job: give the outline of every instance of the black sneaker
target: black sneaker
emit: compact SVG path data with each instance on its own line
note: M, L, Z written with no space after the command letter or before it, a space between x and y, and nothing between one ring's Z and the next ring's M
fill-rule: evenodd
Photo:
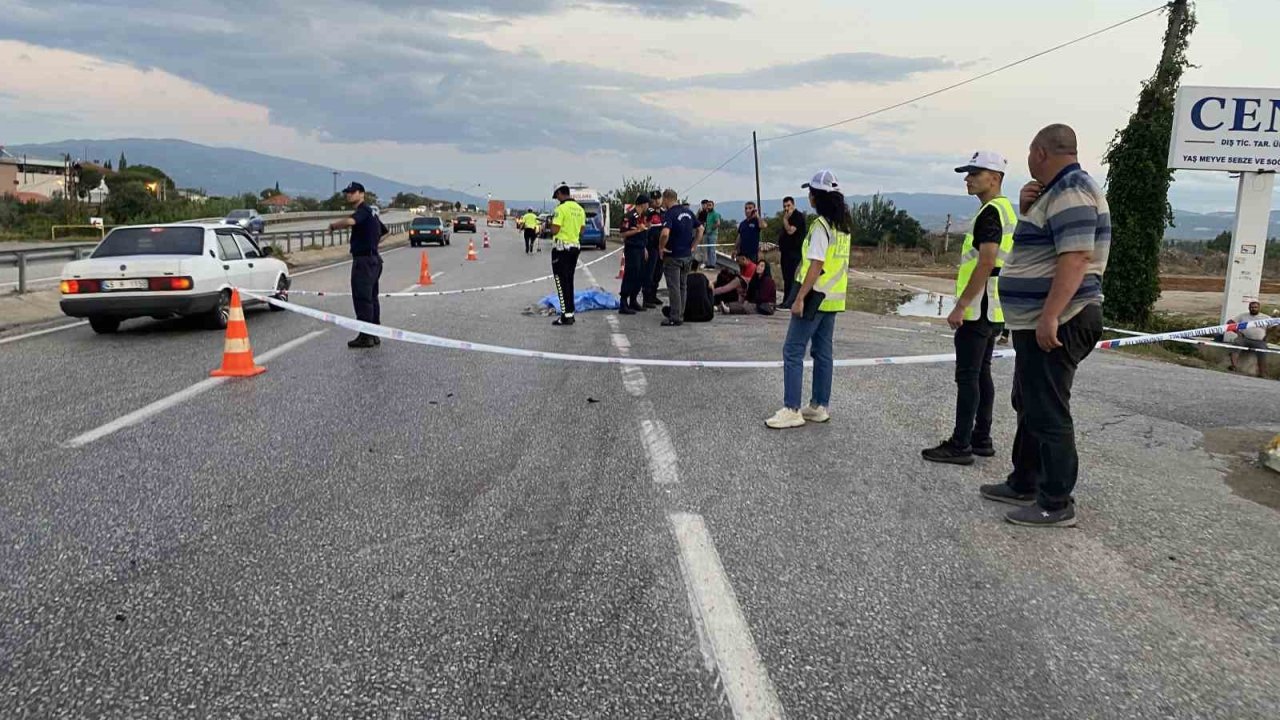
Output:
M994 457L996 453L992 443L988 441L985 443L974 443L972 446L972 454L976 456L985 458Z
M629 306L624 304L620 308L618 312L619 315L634 315L638 313Z
M680 326L684 323L681 321L675 321L669 318L661 322L661 326L666 327L673 327Z
M1031 527L1074 527L1077 523L1074 502L1061 509L1057 510L1047 510L1035 505L1030 506L1011 511L1006 514L1006 520L1012 524Z
M924 459L931 462L961 465L972 465L975 457L969 448L961 448L948 439L933 448L923 450L921 454Z
M380 346L381 342L381 341L380 337L376 336L371 336L374 344L376 346Z
M629 303L629 307L633 310L637 312L645 312L648 308L643 304L633 298Z
M575 318L570 316L560 316L551 324L554 326L570 326L575 324Z
M356 338L348 342L347 344L349 348L371 348L376 346L375 338L360 332Z
M980 486L980 495L986 499L1014 505L1027 506L1035 505L1036 497L1034 493L1018 493L1005 482L992 484L987 484Z

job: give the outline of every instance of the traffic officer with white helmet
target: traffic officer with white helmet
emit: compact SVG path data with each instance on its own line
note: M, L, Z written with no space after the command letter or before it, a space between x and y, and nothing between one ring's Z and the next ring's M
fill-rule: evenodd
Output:
M1004 315L998 291L1000 271L1012 250L1017 216L1011 201L1003 195L1002 184L1009 162L997 152L981 151L974 153L967 163L955 169L964 175L968 194L978 199L980 208L962 245L956 284L956 304L947 321L955 332L957 400L955 425L951 436L937 446L921 451L924 459L934 462L966 465L973 464L975 456L990 457L996 453L990 436L995 393L991 372L992 353L1004 326Z

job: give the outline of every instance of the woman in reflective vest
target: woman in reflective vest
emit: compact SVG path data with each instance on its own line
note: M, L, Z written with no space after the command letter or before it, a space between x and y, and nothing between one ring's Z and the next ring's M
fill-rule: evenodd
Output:
M784 365L784 407L766 421L768 427L776 429L799 427L809 422L823 423L828 421L833 374L833 341L835 317L846 308L847 279L852 235L852 220L836 178L830 171L821 171L802 187L809 190L809 202L819 217L810 226L802 246L802 258L796 277L799 289L791 307L792 315L783 351ZM809 405L801 408L804 354L810 347L814 363L812 393Z

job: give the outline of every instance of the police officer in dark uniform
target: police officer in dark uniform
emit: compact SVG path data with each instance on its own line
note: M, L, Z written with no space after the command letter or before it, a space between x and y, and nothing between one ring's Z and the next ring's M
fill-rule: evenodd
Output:
M356 318L367 323L380 324L380 309L378 297L378 287L383 264L378 248L383 226L376 213L365 201L365 188L359 182L351 182L343 191L344 199L356 209L350 217L338 220L330 224L330 230L351 228L350 251L352 258L351 285ZM380 344L380 338L362 332L347 344L352 348L371 348Z
M624 272L620 294L620 315L630 315L647 308L639 302L639 295L644 287L645 258L649 226L648 212L650 200L647 195L641 194L635 200L634 206L627 211L622 221L620 234L624 241Z
M659 249L664 218L661 203L662 192L655 190L650 193L650 201L648 211L649 228L646 246L646 257L645 268L643 276L643 308L660 307L662 303L657 296L657 291L663 275L663 264Z

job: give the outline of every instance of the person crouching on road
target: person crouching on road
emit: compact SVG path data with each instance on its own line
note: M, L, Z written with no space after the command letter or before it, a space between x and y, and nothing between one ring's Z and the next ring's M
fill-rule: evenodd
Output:
M693 248L702 241L704 230L693 211L686 205L680 203L675 189L668 189L663 192L664 219L660 239L659 254L663 260L668 296L669 313L662 326L681 326L683 322L689 275L693 266Z
M947 319L955 334L957 399L954 428L951 436L936 447L922 450L923 459L933 462L966 465L973 464L975 456L990 457L995 455L991 434L995 391L991 373L991 359L998 337L1004 328L1004 316L997 285L1001 270L1013 247L1017 215L1012 203L1002 192L1002 182L1009 163L1004 157L994 152L975 152L966 165L956 168L956 172L964 173L968 194L977 198L981 206L963 243L956 283L957 303Z
M624 272L621 286L619 315L631 315L647 309L638 299L644 285L644 279L648 225L649 196L642 194L635 199L634 206L626 212L622 221L620 234L624 241Z
M351 182L343 191L344 200L355 208L352 216L334 221L329 226L330 230L351 228L350 253L352 257L351 282L354 309L357 319L371 324L380 324L379 283L383 265L382 259L378 252L378 246L382 233L382 224L374 211L366 202L365 189L361 183ZM378 337L361 332L347 346L354 348L370 348L381 344Z
M852 237L852 219L836 178L830 171L821 171L802 187L809 190L809 201L819 217L809 225L802 247L801 263L796 276L799 286L791 306L791 320L783 350L784 368L784 407L766 421L768 428L779 429L799 427L809 422L824 423L830 419L829 407L833 377L833 340L835 316L845 310L846 302L848 266ZM807 407L801 408L804 355L811 343L814 365L811 401Z
M580 251L580 236L585 223L585 211L571 196L568 186L562 185L554 192L554 199L559 202L551 220L551 229L553 237L552 266L556 289L561 308L561 315L552 323L556 326L574 325L574 278Z
M526 212L521 219L521 223L524 238L526 255L534 253L534 245L537 239L539 224L538 216L534 213L532 208L528 208Z

